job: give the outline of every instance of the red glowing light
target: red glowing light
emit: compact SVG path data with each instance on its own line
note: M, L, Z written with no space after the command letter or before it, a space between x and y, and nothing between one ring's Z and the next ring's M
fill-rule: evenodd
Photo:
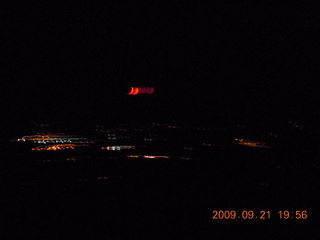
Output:
M139 93L141 93L142 94L147 93L147 88L145 87L140 87L139 89Z
M154 88L152 87L150 88L149 89L149 94L152 94L154 92Z
M131 87L131 89L129 93L127 94L130 95L145 94L152 94L154 92L154 88L152 87Z
M135 87L131 87L131 91L127 94L130 95L137 95L139 92L139 88Z

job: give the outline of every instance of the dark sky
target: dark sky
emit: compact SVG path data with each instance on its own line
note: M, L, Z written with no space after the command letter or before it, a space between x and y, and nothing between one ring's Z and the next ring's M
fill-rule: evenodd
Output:
M164 116L191 119L196 118L203 119L226 118L285 117L314 119L319 117L319 101L317 84L319 77L319 34L320 26L319 3L315 1L285 4L280 1L227 1L204 3L189 3L177 1L152 1L148 3L111 1L89 1L85 3L67 3L59 0L53 3L26 1L21 4L12 3L5 8L5 15L1 23L1 107L3 119L41 119L60 118L57 116L96 117L120 116L126 119L135 116L156 118ZM131 86L153 86L156 90L154 94L149 96L126 96Z

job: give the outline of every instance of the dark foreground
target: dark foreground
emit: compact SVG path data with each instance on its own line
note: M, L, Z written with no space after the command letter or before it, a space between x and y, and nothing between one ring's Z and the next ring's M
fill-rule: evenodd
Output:
M54 151L31 151L31 144L9 141L3 138L1 156L1 235L8 239L179 239L229 239L236 238L245 239L316 239L319 222L319 175L318 154L313 143L312 135L299 129L279 130L276 139L264 137L255 131L244 131L242 126L227 128L167 127L157 128L133 127L124 126L113 128L116 139L107 139L104 130L102 135L94 135L101 140L84 149ZM252 134L268 143L272 148L257 148L238 145L232 140L236 137L247 135L252 138ZM239 217L243 211L253 210L255 214L254 219L212 219L214 210L235 211ZM133 144L138 147L134 150L102 151L101 145ZM307 219L294 219L295 215L291 214L289 219L281 219L278 212L285 210L292 212L307 210ZM162 159L134 158L127 158L132 154L165 155L171 157ZM262 211L271 211L270 219L260 219ZM117 138L119 129L127 129L128 133L122 134L122 138ZM142 141L147 136L154 139ZM130 140L124 137L130 135Z

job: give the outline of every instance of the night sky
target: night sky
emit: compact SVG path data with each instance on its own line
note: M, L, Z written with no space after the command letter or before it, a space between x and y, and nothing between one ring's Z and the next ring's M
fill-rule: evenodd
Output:
M11 3L5 7L4 17L1 21L1 89L1 117L3 122L22 121L43 121L75 118L112 118L116 119L147 118L151 120L163 120L178 119L208 121L215 119L273 119L282 118L314 121L319 118L319 97L317 83L319 79L319 55L320 5L317 1L284 4L278 1L227 1L204 3L190 3L174 1L153 1L141 3L134 1L123 3L115 1L90 1L86 3L67 3L59 0L53 3L26 1L20 4ZM150 86L156 88L153 95L127 96L131 86Z

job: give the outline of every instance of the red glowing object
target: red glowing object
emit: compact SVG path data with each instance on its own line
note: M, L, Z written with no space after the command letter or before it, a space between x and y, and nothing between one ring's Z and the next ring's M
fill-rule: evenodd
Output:
M127 94L130 95L145 94L152 94L154 92L154 88L152 87L131 87L131 91Z
M137 87L131 87L131 91L127 94L130 95L134 95L138 94L139 91Z

